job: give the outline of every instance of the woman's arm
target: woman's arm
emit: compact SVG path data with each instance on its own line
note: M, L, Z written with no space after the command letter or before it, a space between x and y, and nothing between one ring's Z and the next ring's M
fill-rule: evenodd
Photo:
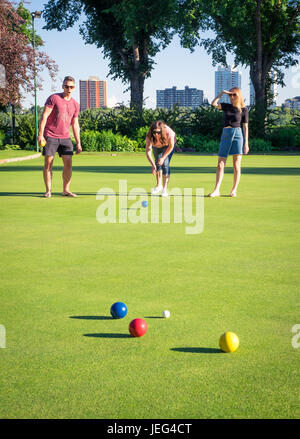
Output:
M222 109L220 104L218 104L219 99L220 99L223 94L227 94L230 95L231 93L225 90L221 90L223 91L217 95L212 102L211 105L220 110Z
M156 166L152 158L152 145L148 138L146 136L146 155L148 160L152 166L152 174L155 175L156 173Z
M243 151L244 149L244 154L248 154L249 150L248 137L248 123L243 123L244 142Z
M158 164L161 165L162 165L167 156L171 153L174 147L174 141L171 137L169 141L168 147L163 156L158 160Z

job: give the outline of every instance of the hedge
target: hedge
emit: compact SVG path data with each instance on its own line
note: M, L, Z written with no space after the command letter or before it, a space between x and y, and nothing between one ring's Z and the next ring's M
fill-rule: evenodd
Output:
M81 132L81 142L83 151L90 151L88 152L97 151L125 151L132 152L138 149L138 143L135 141L130 139L126 136L123 136L119 134L114 134L111 130L98 132L98 131L88 130Z

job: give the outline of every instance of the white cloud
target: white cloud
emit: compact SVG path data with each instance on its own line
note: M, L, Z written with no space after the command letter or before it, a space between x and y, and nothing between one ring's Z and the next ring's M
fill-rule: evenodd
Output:
M111 108L115 107L118 102L119 102L115 96L110 96L112 97L108 97L107 101L107 105L110 109Z

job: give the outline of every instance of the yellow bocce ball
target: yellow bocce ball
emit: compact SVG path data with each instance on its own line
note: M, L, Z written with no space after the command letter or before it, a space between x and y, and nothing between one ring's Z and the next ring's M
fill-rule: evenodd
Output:
M237 335L235 333L231 332L226 332L220 336L219 343L220 349L225 352L233 352L237 350L239 346L239 339Z

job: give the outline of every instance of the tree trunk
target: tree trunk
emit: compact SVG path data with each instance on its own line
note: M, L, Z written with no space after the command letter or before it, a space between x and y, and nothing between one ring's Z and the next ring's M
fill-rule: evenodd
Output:
M256 0L256 13L255 17L256 35L256 59L250 65L250 76L255 92L255 118L253 130L256 136L260 137L264 137L265 133L265 125L266 103L266 75L264 58L263 53L262 31L261 16L261 6L262 0Z
M142 111L143 105L144 80L145 81L144 75L136 71L135 71L131 73L130 78L130 91L131 93L130 108L135 108L138 112Z
M268 72L263 69L257 69L257 63L253 61L250 65L250 76L255 92L255 117L253 129L253 133L258 137L265 137L265 128L266 106L266 78Z
M130 81L131 97L130 108L136 108L137 112L141 112L143 107L143 95L144 89L145 73L140 71L141 64L145 63L148 59L148 50L145 51L145 40L142 40L142 44L141 42L140 45L136 42L134 42L132 48L133 60L133 64L130 76Z
M14 145L16 140L15 139L15 104L11 104L12 112L12 144Z

